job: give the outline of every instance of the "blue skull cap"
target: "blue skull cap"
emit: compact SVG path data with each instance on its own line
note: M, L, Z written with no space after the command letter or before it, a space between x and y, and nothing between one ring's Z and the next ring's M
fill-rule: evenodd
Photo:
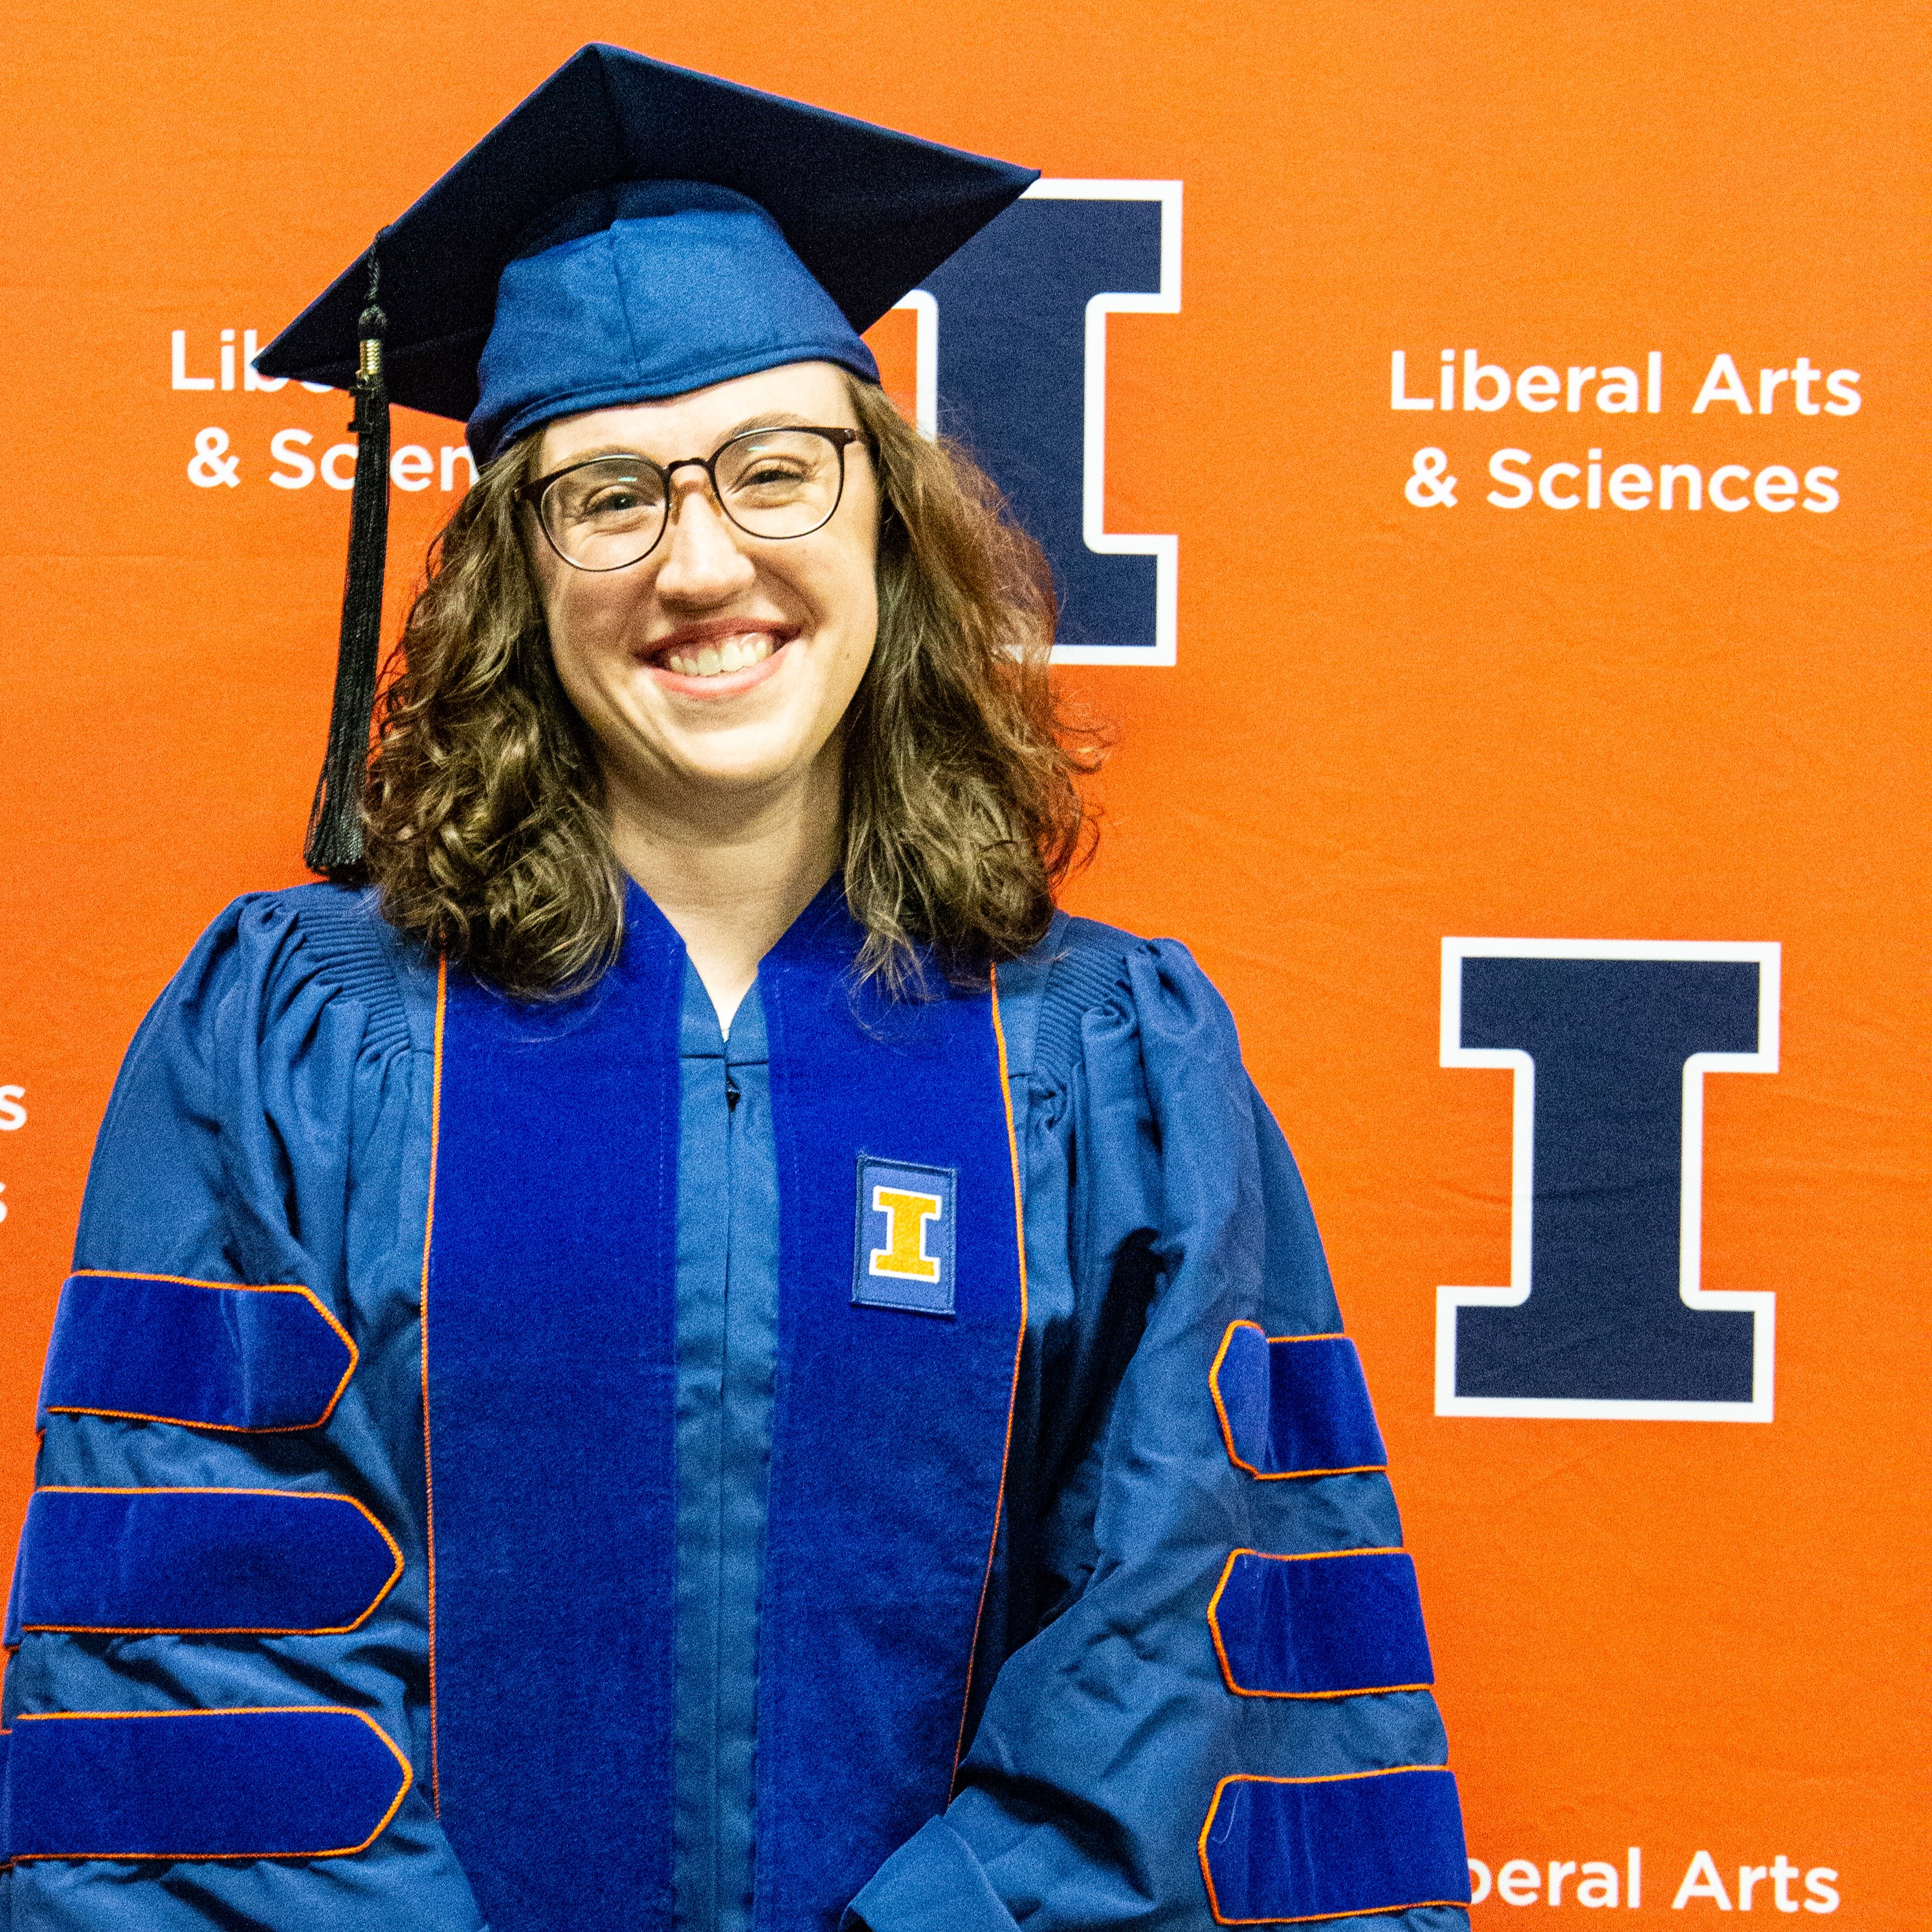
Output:
M503 270L493 324L478 368L481 398L468 424L469 440L480 463L524 434L564 415L679 394L783 364L823 359L876 382L876 360L836 303L800 260L772 218L748 196L701 182L653 182L592 190L566 202L540 222L528 248Z

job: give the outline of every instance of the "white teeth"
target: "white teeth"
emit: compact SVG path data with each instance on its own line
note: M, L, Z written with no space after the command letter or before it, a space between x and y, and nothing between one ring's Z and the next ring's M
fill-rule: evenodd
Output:
M727 674L752 668L772 656L776 645L769 634L759 633L728 638L721 644L702 646L694 652L678 652L668 654L664 661L666 668L680 676L698 677Z

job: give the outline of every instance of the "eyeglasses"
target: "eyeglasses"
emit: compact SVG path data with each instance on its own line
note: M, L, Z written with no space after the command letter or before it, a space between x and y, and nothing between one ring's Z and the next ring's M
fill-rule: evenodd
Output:
M671 478L680 470L694 466L705 471L718 506L735 526L758 538L789 539L809 535L829 522L842 498L847 447L866 438L849 428L785 428L750 430L730 438L709 457L680 459L664 466L634 454L598 457L565 467L522 486L518 494L534 508L548 544L562 561L576 569L592 572L619 570L644 560L663 538L670 517Z

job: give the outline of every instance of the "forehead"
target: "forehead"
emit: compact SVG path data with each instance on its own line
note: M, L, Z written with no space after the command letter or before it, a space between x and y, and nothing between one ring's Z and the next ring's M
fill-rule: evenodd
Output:
M858 428L842 372L830 363L815 362L782 365L672 397L583 412L552 422L544 430L537 461L540 472L553 469L583 452L615 448L632 450L664 462L708 453L717 443L737 430L784 417L815 426Z

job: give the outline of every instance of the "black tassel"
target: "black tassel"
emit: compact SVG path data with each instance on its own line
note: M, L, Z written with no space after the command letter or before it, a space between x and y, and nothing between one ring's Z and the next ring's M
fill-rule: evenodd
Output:
M378 304L380 233L368 253L368 303L358 320L358 365L353 390L355 411L351 425L358 439L337 670L327 753L312 805L304 856L310 870L350 882L361 877L364 854L362 821L381 633L388 507L390 420L382 357L387 318Z

